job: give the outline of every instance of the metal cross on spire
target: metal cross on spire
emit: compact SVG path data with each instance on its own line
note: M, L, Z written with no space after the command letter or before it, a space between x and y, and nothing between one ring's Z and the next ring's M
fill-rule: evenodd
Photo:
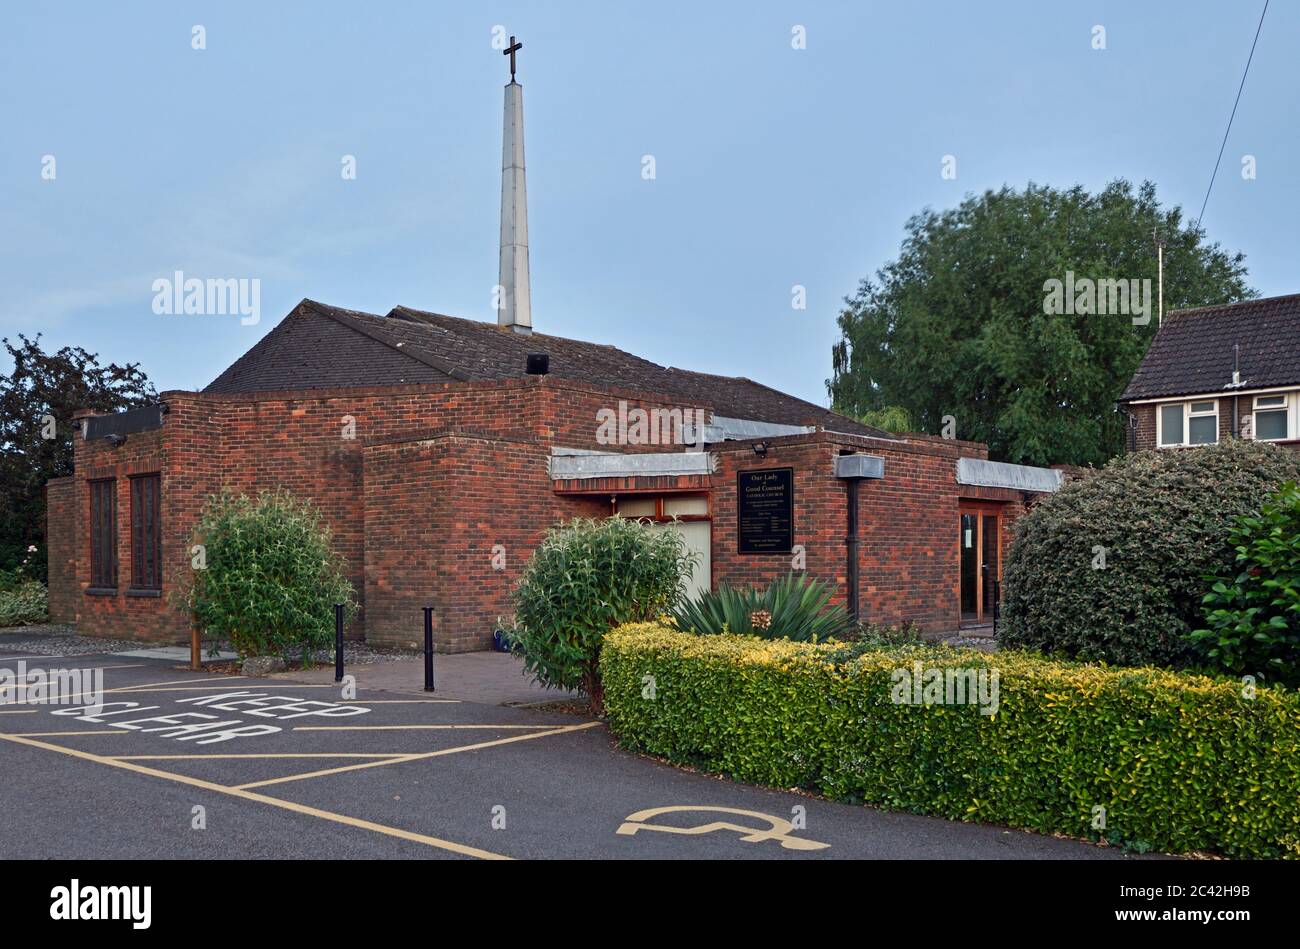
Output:
M515 83L516 63L516 52L523 48L523 44L516 41L516 37L512 35L510 38L510 44L507 48L503 50L503 55L508 55L510 59L511 82Z

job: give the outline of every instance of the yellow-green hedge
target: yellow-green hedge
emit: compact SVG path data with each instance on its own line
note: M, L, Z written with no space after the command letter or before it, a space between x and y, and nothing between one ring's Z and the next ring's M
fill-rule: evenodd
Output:
M964 820L983 821L1174 852L1212 849L1232 856L1300 857L1300 693L1260 687L1247 699L1239 682L1172 672L1066 663L1012 651L993 654L928 647L879 650L846 658L844 647L760 640L739 635L695 636L651 623L621 626L606 636L600 660L609 725L623 746L750 782L811 790L832 798ZM976 706L914 705L891 702L894 671L917 662L928 668L985 668L998 671L998 710L987 716ZM1098 806L1104 808L1105 830L1094 829Z

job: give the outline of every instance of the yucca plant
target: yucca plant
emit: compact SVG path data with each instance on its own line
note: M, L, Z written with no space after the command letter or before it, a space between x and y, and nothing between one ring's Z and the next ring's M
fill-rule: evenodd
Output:
M832 604L833 589L829 583L793 572L760 590L753 587L739 588L720 583L716 591L703 593L696 599L684 602L672 612L678 628L703 635L729 632L771 639L816 642L850 637L856 628L853 620L842 607ZM756 614L764 620L757 627L754 622Z

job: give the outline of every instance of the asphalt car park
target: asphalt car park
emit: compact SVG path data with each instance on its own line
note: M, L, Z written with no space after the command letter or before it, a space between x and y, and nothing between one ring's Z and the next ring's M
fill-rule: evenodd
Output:
M666 765L619 749L602 723L582 716L445 699L436 693L359 690L345 696L339 686L190 672L169 661L80 656L22 660L49 668L103 670L102 704L0 704L0 808L5 816L0 856L10 858L547 858L660 859L997 858L1106 859L1124 856L1114 849L1001 828L855 807L790 792L752 787ZM15 669L20 656L0 654L0 668Z

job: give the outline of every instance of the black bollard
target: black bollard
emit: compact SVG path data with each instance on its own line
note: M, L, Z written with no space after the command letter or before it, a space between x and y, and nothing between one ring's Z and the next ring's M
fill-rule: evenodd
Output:
M428 692L435 692L434 679L432 617L433 607L424 607L423 611L424 617L424 675L425 681L424 690Z
M342 682L344 673L344 604L335 604L334 608L335 614L335 682Z

